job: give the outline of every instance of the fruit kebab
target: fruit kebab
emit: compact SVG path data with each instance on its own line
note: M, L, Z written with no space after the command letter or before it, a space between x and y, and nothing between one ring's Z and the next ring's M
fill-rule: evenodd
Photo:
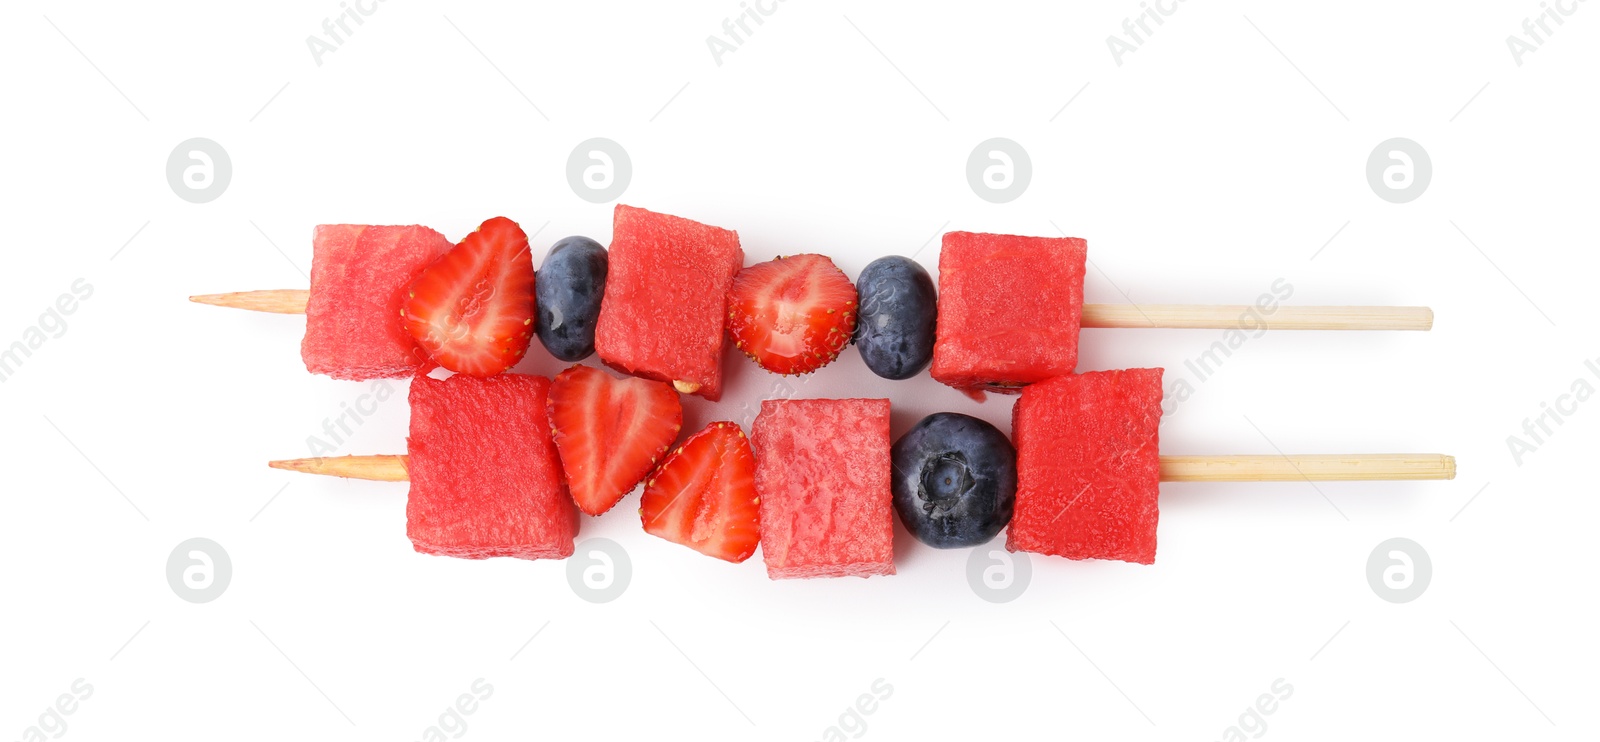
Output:
M769 372L807 374L831 362L852 341L873 373L889 379L906 379L930 368L934 379L980 398L985 390L1012 394L1028 384L1075 371L1079 328L1218 328L1223 329L1428 330L1433 316L1427 307L1275 306L1266 313L1251 305L1083 305L1086 240L952 232L943 235L938 287L923 267L905 257L884 257L867 265L855 284L825 256L804 253L746 266L737 232L619 204L609 251L585 237L568 237L555 244L536 274L523 230L506 218L491 219L453 248L442 235L425 227L323 225L314 229L311 288L192 296L191 301L250 310L307 315L302 355L308 370L346 380L408 376L432 361L458 372L482 376L505 371L521 359L534 335L560 360L578 361L595 352L607 366L635 376L669 382L679 391L718 400L722 387L720 359L728 341Z
M602 369L576 364L554 378L505 373L483 379L459 373L442 380L419 374L410 385L411 417L407 454L270 461L273 468L362 479L410 482L406 530L416 552L462 557L560 558L572 555L581 512L600 516L643 482L639 513L644 531L719 559L742 563L760 546L771 579L894 574L893 521L896 516L917 540L937 548L978 547L1006 529L1008 549L1078 559L1110 559L1149 564L1155 557L1159 481L1329 481L1453 479L1455 459L1439 454L1304 456L1158 456L1162 389L1160 368L1065 374L1024 387L1014 409L1011 438L985 421L952 412L929 415L892 443L888 399L771 399L764 401L748 435L734 422L716 422L678 442L683 415L677 392L667 382L617 377Z

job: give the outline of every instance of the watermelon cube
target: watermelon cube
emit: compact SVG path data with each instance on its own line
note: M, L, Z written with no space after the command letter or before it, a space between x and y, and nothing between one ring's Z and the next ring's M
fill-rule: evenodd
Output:
M457 374L441 381L422 374L411 381L411 421L408 441L410 492L407 508L407 533L417 552L473 559L493 557L562 558L572 555L578 524L577 512L566 485L546 414L546 398L551 381L537 376L506 374L483 378Z
M760 502L761 546L770 579L894 574L890 444L890 404L888 399L831 399L775 400L765 400L752 427L751 440L756 458L756 490Z
M608 274L596 330L596 351L603 362L627 374L674 383L679 390L715 401L720 398L722 382L721 366L725 341L726 294L744 259L736 232L620 204L614 211L614 232L610 247Z
M939 264L936 336L930 375L940 382L981 397L980 389L1014 394L1021 386L1073 372L1076 364L1087 247L1085 239L1049 238L955 232L944 234Z
M1155 560L1159 474L1158 434L1162 396L1162 369L1128 369L1063 376L1026 386L1013 410L1013 442L1017 451L1018 482L1014 515L1008 530L1007 549L1083 559L1113 559L1150 565Z
M309 371L341 379L359 380L409 377L427 357L406 330L401 314L407 288L423 269L453 246L442 234L423 226L372 226L368 225L319 225L314 229L310 296L306 309L306 331L302 345L302 358Z

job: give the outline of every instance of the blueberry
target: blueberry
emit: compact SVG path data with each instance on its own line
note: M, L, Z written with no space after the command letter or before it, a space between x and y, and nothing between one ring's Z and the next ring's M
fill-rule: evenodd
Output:
M936 308L936 291L932 279L923 267L910 259L898 256L875 259L861 273L857 282L859 309L854 340L866 365L880 377L898 380L915 376L928 366L932 357L935 338Z
M559 240L550 250L535 277L536 310L536 332L541 342L554 357L567 362L580 361L593 353L595 348L595 327L598 319L608 268L606 249L593 240L578 235Z
M1017 481L1015 449L1005 435L990 423L960 413L942 412L927 416L897 440L892 447L892 490L895 509L904 527L921 542L936 548L972 547L988 542L1009 522L1013 514Z

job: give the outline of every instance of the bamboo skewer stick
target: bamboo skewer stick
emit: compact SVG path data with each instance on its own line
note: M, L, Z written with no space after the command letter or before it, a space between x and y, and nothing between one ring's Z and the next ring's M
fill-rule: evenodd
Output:
M1258 329L1307 330L1430 330L1433 323L1433 311L1427 307L1353 306L1303 306L1279 305L1270 314L1250 305L1104 304L1084 304L1082 312L1081 327L1088 328Z
M1160 480L1168 482L1239 482L1445 480L1455 479L1456 466L1454 457L1440 454L1354 454L1350 455L1302 455L1160 456ZM408 458L403 455L375 455L308 458L271 461L269 467L306 473L378 481L408 481Z
M1433 322L1433 312L1426 307L1346 306L1280 306L1268 314L1250 305L1106 304L1085 304L1082 309L1081 327L1133 329L1143 328L1212 329L1258 328L1292 330L1430 330ZM287 289L190 296L190 301L216 306L284 314L304 314L310 291Z
M285 314L304 314L309 300L310 290L292 289L264 290L189 296L190 301L203 304L261 312Z
M1455 478L1456 466L1454 457L1440 454L1362 454L1358 455L1298 455L1160 456L1160 480L1167 482L1226 482L1447 480Z
M390 481L394 482L409 481L408 470L408 457L404 455L372 455L362 456L349 455L337 457L323 457L269 461L269 467L306 473L376 481Z

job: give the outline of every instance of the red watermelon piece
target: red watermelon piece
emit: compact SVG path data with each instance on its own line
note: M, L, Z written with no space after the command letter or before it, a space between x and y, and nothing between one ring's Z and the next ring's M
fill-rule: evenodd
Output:
M314 230L310 296L306 309L306 331L302 344L302 358L309 371L341 379L403 378L412 374L427 358L406 330L401 315L405 290L424 269L453 246L442 234L423 226L374 226L342 224L317 226Z
M542 377L511 374L480 378L457 373L441 381L421 374L413 379L410 392L411 420L408 440L410 491L407 508L407 533L417 552L465 558L514 557L527 559L562 558L572 555L578 523L577 512L567 490L545 410L550 381Z
M1018 484L1014 515L1008 530L1007 549L1083 559L1113 559L1150 565L1155 559L1158 512L1159 465L1158 438L1162 396L1162 369L1129 369L1062 376L1025 387L1013 410L1013 442L1017 450Z
M936 340L930 373L937 381L976 395L981 390L1015 394L1021 386L1075 371L1082 306L1087 244L1080 238L1048 238L957 232L944 234L939 264Z
M720 398L727 291L745 259L736 232L673 216L618 204L615 210L607 279L596 329L596 349L603 363L628 374L673 383L681 392L696 394L714 402Z
M761 546L770 579L886 575L894 574L890 446L890 404L888 399L836 399L770 400L764 401L752 428L751 440L756 457L756 490L760 500Z

